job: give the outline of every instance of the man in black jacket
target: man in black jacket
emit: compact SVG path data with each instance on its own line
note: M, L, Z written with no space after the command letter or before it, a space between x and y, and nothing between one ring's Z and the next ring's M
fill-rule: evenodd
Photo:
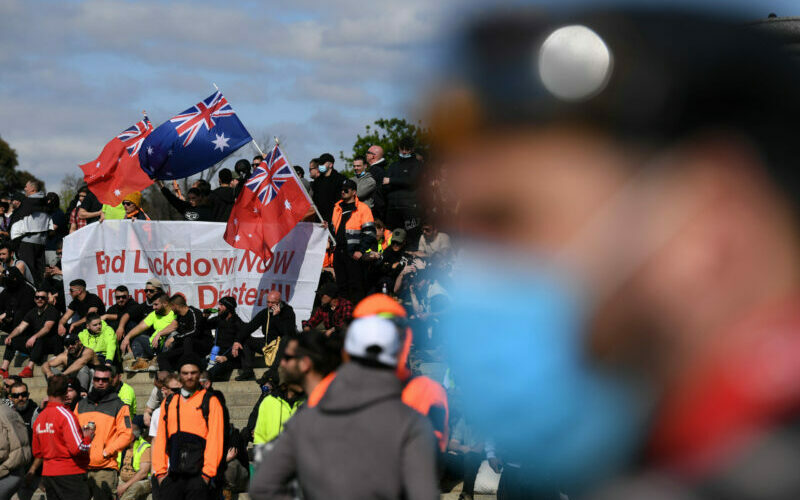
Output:
M255 315L241 330L238 341L233 344L232 354L235 358L241 351L242 357L242 373L236 377L237 381L254 379L253 366L255 352L262 352L267 345L268 349L265 358L265 364L271 370L276 370L280 363L285 342L291 334L296 333L296 318L292 307L282 300L280 292L273 289L267 296L267 307ZM260 332L256 331L260 326Z
M235 189L231 187L232 177L232 172L228 168L223 168L218 172L219 187L215 189L211 192L211 201L214 212L214 220L218 222L227 222L235 200Z
M159 369L163 371L176 371L178 367L178 362L187 355L194 357L202 358L208 355L213 344L213 340L201 311L194 307L187 305L185 297L176 293L170 299L170 307L177 317L172 325L166 327L161 331L169 334L163 349L157 356Z
M226 296L219 299L218 304L218 314L206 320L207 326L211 329L216 330L215 345L220 349L212 364L211 359L207 369L211 381L219 381L227 377L235 364L240 362L242 355L232 356L231 351L245 325L243 321L236 313L236 301L230 296Z
M416 247L421 232L420 219L417 196L415 192L421 169L421 165L414 155L414 139L410 137L403 137L399 143L399 153L400 159L389 167L382 182L386 203L386 217L384 221L389 229L393 230L399 228L404 229L408 234L408 240L412 248Z
M374 206L372 208L374 218L382 220L385 218L385 201L382 187L384 178L386 174L387 163L384 157L384 149L379 145L375 144L370 146L366 154L366 158L369 165L367 171L375 180L377 187L374 194Z
M164 196L171 205L182 214L183 218L188 221L214 221L214 210L209 201L210 190L204 184L199 186L190 188L187 193L187 200L185 201L180 199L164 185L163 181L158 180L156 182Z
M313 181L313 200L319 211L324 221L331 222L333 210L335 203L339 201L341 196L341 187L345 177L334 169L334 157L329 153L324 153L319 158L318 168L320 175Z

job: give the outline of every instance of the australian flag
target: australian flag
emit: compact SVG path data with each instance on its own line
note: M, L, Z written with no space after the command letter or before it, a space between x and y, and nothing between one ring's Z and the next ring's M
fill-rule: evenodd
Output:
M231 106L221 92L217 91L212 95L162 124L149 134L142 144L139 153L140 166L151 178L164 180L188 177L217 163L253 139L234 112Z

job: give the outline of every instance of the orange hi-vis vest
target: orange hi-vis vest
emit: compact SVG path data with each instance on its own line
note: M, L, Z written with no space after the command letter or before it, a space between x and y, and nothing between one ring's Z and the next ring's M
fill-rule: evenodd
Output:
M345 230L348 252L351 253L358 250L362 243L365 232L373 244L375 240L375 228L373 216L369 207L360 201L355 197L355 207L345 225ZM343 212L341 206L343 200L339 200L334 206L332 218L332 224L334 235L337 233L341 222ZM364 250L371 245L367 244Z

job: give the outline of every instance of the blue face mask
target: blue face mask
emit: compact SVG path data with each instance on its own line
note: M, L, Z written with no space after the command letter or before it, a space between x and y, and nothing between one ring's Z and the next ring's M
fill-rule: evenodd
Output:
M327 166L323 164L318 166L318 171L319 169L320 174L324 174L327 170Z
M589 363L584 354L586 322L591 312L583 288L567 276L529 257L509 256L497 248L466 257L454 274L451 291L451 312L442 323L441 331L453 380L465 404L464 410L467 421L478 433L496 441L499 455L509 462L521 464L532 484L569 494L576 493L619 472L635 456L649 408L648 392L617 375L602 371Z

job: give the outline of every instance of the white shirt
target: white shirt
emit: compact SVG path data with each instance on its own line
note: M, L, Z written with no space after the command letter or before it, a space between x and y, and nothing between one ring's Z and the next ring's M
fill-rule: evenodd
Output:
M153 411L151 417L151 421L149 429L149 436L155 438L157 434L158 427L160 420L160 406Z

